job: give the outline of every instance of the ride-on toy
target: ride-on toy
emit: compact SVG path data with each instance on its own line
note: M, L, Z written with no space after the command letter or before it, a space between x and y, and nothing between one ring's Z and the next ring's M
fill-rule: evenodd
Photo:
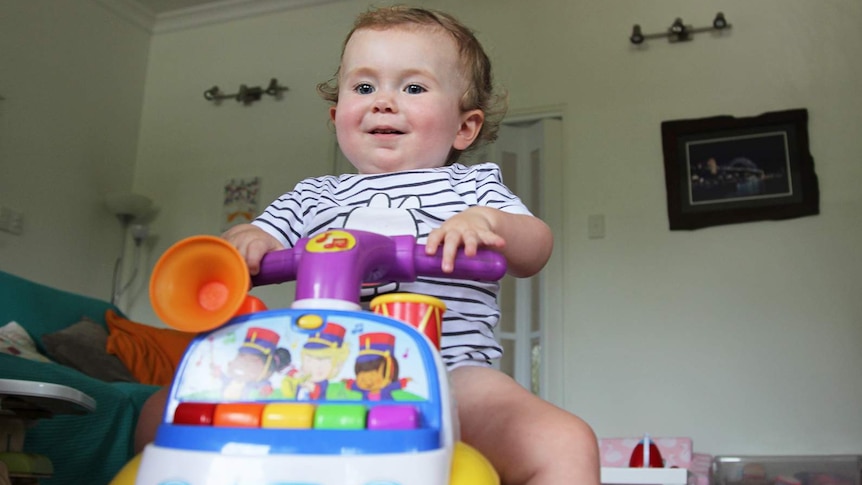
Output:
M462 279L497 280L505 274L505 261L500 254L482 249L474 258L458 252L454 273L442 273L440 256L428 256L412 236L385 236L359 231L333 230L298 242L295 248L268 253L262 261L260 273L252 279L239 252L223 239L204 235L182 240L167 250L155 267L150 284L151 301L159 317L174 328L201 333L188 348L176 372L156 440L122 470L113 482L143 485L249 484L260 485L467 485L499 484L497 474L481 454L458 440L457 413L450 395L446 369L438 353L444 304L426 295L390 293L373 299L370 311L363 311L359 304L361 285L413 281L419 276L443 276ZM261 285L296 280L296 297L291 309L266 310L261 301L247 294L250 284Z

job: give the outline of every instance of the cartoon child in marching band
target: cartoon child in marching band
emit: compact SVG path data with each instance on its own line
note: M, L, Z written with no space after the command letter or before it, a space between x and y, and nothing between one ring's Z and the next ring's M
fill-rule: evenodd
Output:
M222 397L231 400L245 400L268 397L274 391L269 379L274 373L283 369L289 365L291 360L290 352L286 349L277 347L280 336L275 332L268 329L256 327L249 327L244 342L238 350L237 354L227 365L227 372L223 372L217 367L213 368L215 375L222 380Z
M329 380L335 378L340 372L349 354L349 345L344 342L345 328L335 323L329 322L321 331L311 335L304 344L300 354L300 368L291 370L284 379L281 386L283 395L287 398L293 398L297 400L321 400L342 398L344 393L343 386L331 386Z
M376 401L393 399L392 392L403 389L411 379L407 378L399 378L399 365L395 355L395 336L387 333L377 332L364 334L359 337L360 347L354 368L356 375L356 380L349 379L344 382L347 389L361 392L364 400Z

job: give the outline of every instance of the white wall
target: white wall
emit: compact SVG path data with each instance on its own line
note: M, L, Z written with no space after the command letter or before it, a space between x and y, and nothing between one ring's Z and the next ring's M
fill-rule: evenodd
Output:
M0 269L61 288L106 299L110 297L112 268L121 244L121 225L103 206L103 195L111 190L128 191L132 186L150 34L122 20L95 2L35 1L0 0L0 95L6 99L0 102L0 204L24 212L24 232L20 236L0 231Z
M857 85L862 69L854 59L862 41L860 4L833 0L814 4L806 2L614 2L543 9L533 26L500 38L499 51L522 58L521 71L510 70L519 63L501 55L514 93L525 93L524 105L552 103L559 96L566 105L568 213L566 228L566 312L567 407L584 414L602 436L639 434L693 436L696 449L719 453L862 452L862 349L862 307L859 297L862 200L858 190L862 102ZM712 228L689 233L667 231L659 125L662 120L729 114L740 116L796 107L809 108L811 147L820 181L822 214L817 217ZM734 25L729 37L715 39L704 33L684 46L651 41L644 52L633 50L623 41L632 23L641 23L647 33L662 30L677 16L704 26L720 9ZM608 238L602 240L585 239L587 214L606 214ZM569 59L547 59L534 53L551 51L554 44L566 46ZM531 71L544 87L527 89ZM516 42L532 30L535 34L528 43Z
M684 435L693 437L696 450L715 453L862 453L862 350L862 300L858 296L862 266L857 255L862 239L862 197L859 193L862 113L857 52L862 44L862 5L853 0L784 0L691 2L680 0L577 2L566 0L436 0L419 3L453 12L476 29L495 62L499 81L510 89L512 111L521 112L552 106L563 111L565 147L564 225L555 229L565 262L565 368L564 406L588 419L600 436ZM151 44L134 188L153 197L162 209L153 229L159 235L147 265L170 244L190 234L218 232L222 186L230 177L262 176L264 200L271 199L304 177L329 171L333 156L325 104L315 96L314 86L334 72L344 33L367 2L352 0L155 36ZM821 215L782 222L760 222L684 232L668 231L659 125L664 120L730 114L738 117L797 107L809 108L811 148L821 188ZM646 32L664 30L677 15L696 25L707 25L720 9L734 26L725 38L701 34L685 45L653 40L641 51L627 42L632 23L640 23ZM201 93L214 84L231 93L239 84L265 85L272 76L292 88L280 102L267 99L248 107L228 100L216 108ZM605 214L608 237L593 241L585 236L589 214ZM130 311L138 321L157 323L141 293ZM264 295L275 307L287 291L272 287ZM7 111L2 111L3 135L10 130ZM2 181L3 197L14 185Z

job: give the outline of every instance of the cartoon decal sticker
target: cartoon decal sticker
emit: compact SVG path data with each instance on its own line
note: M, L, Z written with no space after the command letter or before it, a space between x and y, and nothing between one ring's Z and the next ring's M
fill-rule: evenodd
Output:
M355 361L356 380L348 379L345 383L347 389L360 391L364 400L376 401L393 399L393 391L402 390L410 380L409 378L399 378L399 367L398 360L395 354L395 336L388 333L378 332L364 334L359 337L360 346L359 353Z
M264 398L273 393L273 387L269 379L275 372L283 369L291 363L291 353L286 349L277 347L280 336L275 332L266 328L250 327L247 331L246 336L236 355L227 365L227 372L222 371L220 367L213 365L212 370L214 375L222 381L222 398L230 400L251 400L257 398Z
M344 340L346 329L342 326L331 322L326 324L323 330L308 337L300 353L300 368L291 370L282 382L281 386L283 397L301 400L316 400L345 398L343 391L343 386L330 385L330 379L337 377L349 355L350 347Z
M182 364L174 395L178 401L216 402L283 401L377 401L381 400L412 401L428 399L429 385L422 353L418 351L414 339L403 332L409 327L385 325L371 319L348 316L323 314L319 317L326 322L317 331L300 328L294 319L276 316L253 319L221 328L194 342Z
M348 251L356 245L356 238L351 234L344 231L331 230L325 232L314 238L309 240L305 247L306 252L324 253Z

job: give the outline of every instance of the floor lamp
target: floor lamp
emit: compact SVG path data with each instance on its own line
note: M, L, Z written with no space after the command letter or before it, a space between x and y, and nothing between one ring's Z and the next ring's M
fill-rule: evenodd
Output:
M140 221L152 211L152 201L148 197L133 193L108 193L105 199L108 210L116 216L122 225L122 232L121 247L119 255L115 262L112 280L111 303L117 306L121 296L129 287L137 275L139 263L140 249L141 244L148 234L148 226ZM123 268L128 236L130 230L135 245L131 275L124 284L123 280Z

